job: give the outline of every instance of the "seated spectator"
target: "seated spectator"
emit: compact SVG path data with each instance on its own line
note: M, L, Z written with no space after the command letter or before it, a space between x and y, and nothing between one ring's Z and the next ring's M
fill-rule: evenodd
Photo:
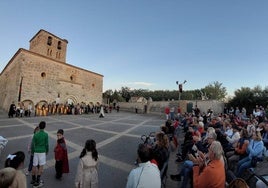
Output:
M165 134L169 134L173 135L174 134L174 130L175 130L174 126L172 124L174 123L170 120L167 120L165 124L166 130Z
M216 133L215 129L212 127L208 127L208 128L205 135L204 134L203 139L205 139L209 134L213 132Z
M262 138L264 145L266 148L267 150L268 148L268 122L266 122L264 126L264 133L262 134Z
M169 149L168 151L169 145L169 140L167 136L162 132L158 132L156 135L156 143L154 147L152 149L152 158L155 160L158 167L161 172L161 170L165 162L168 160L169 156Z
M225 152L225 153L231 150L235 150L234 149L237 143L240 138L240 132L239 134L240 128L236 125L232 125L232 132L233 132L231 136L227 136L227 134L224 134L225 137L226 135L226 140L228 141L227 145L223 144L223 148Z
M249 138L251 138L253 134L256 130L256 125L255 127L256 122L254 120L250 120L252 121L249 121L246 128L247 128Z
M202 187L217 188L221 188L225 187L225 170L224 163L222 160L223 154L223 150L220 142L216 141L213 141L209 148L208 155L208 161L207 161L205 156L203 153L199 152L199 156L195 157L194 156L190 154L189 157L190 159L193 163L193 187Z
M226 153L226 155L228 163L228 168L233 171L234 169L235 164L241 159L247 156L247 155L246 151L249 143L247 131L246 129L242 129L240 132L240 139L239 139L237 144L235 148L234 147L234 151L230 151Z
M176 117L173 123L174 130L175 129L177 129L180 124L178 117L177 119Z
M224 133L226 136L231 137L233 135L233 131L231 123L228 121L224 121L223 125Z
M205 133L205 130L203 121L203 117L199 117L198 119L198 123L197 128L201 135L202 137Z
M230 183L227 187L228 188L249 188L249 187L244 179L240 178L237 178L235 179L231 182Z
M263 156L263 152L264 146L261 135L259 131L256 131L253 135L252 139L251 139L247 148L247 150L248 156L240 160L238 163L236 175L238 177L242 177L243 172L247 169L252 167L251 161L253 157L257 157L258 160L261 161Z
M193 166L193 162L190 160L186 160L183 164L183 166L179 174L174 175L170 175L171 179L175 181L181 181L181 176L183 176L183 181L181 185L181 188L185 188L188 187L189 180L193 178L191 177ZM197 147L197 151L195 151L194 155L197 156L198 152L207 153L209 147L213 141L216 141L217 137L216 133L212 131L211 131L204 140L202 147L201 146L200 148L201 144L199 144L195 147Z
M199 131L198 131L196 126L189 126L189 129L185 135L184 142L182 148L182 152L181 156L179 156L177 160L176 161L176 162L180 162L184 161L187 155L192 148L193 144L196 143L196 142L201 140L201 135Z
M15 169L16 171L15 176L10 187L22 188L26 188L27 187L26 178L25 174L23 173L21 169L22 169L24 164L25 156L24 152L20 151L16 152L11 155L8 155L8 156L5 162L5 168L10 167Z
M150 162L151 156L151 149L144 144L140 144L138 148L138 153L139 167L136 168L132 170L131 171L128 177L126 188L142 188L140 187L160 188L161 186L161 181L160 172L157 166L157 165L154 164Z
M16 169L9 167L5 168L4 168L0 170L0 176L1 178L0 183L0 187L3 188L10 188L13 182L17 172L16 173Z

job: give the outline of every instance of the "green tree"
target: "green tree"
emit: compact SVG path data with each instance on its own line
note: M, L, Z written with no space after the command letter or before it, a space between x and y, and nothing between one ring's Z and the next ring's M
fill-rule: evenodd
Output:
M252 113L252 112L256 105L262 106L265 108L267 107L268 101L267 103L268 97L268 90L267 86L263 91L262 88L259 86L257 86L252 89L248 87L242 87L234 92L235 96L229 101L228 106L239 107L240 109L243 107L244 107L248 110L247 111L248 114Z
M126 103L127 102L130 100L131 96L131 91L129 87L122 87L120 91L121 96L125 99Z
M124 102L125 100L116 89L113 93L112 97L111 98L111 102L117 101L120 102Z
M227 94L226 88L222 86L222 83L220 83L217 81L213 83L211 83L201 90L206 94L204 95L208 98L207 99L219 100L223 100Z
M236 90L234 93L235 95L231 101L230 101L228 106L239 107L241 109L243 107L244 107L248 110L252 110L254 107L256 103L253 91L248 87L241 87L241 89Z
M106 90L103 94L103 98L106 98L107 100L107 104L108 104L112 102L111 97L113 95L113 91L110 89L108 90Z

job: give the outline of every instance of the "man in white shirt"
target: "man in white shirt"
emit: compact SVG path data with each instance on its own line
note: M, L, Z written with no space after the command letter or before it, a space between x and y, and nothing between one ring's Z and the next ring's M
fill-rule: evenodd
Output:
M233 149L233 147L234 149L237 143L240 138L240 129L237 125L233 125L232 128L233 133L232 134L231 136L227 136L225 133L226 139L228 142L228 146L226 147L224 147L224 151L227 152Z
M161 187L161 183L160 172L156 164L150 163L151 149L149 148L144 144L140 144L138 148L138 153L139 167L136 168L132 170L131 171L128 177L126 188L159 188Z
M231 136L227 136L226 138L231 145L232 143L232 145L237 143L240 138L240 135L239 130L240 130L238 126L237 125L233 125L232 127L233 131L233 134Z

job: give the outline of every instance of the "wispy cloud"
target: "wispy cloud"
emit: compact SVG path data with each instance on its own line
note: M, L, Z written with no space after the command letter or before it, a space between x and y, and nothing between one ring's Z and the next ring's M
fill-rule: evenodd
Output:
M122 85L125 85L131 87L138 88L149 87L155 85L154 83L144 82L129 82L125 83L122 83Z

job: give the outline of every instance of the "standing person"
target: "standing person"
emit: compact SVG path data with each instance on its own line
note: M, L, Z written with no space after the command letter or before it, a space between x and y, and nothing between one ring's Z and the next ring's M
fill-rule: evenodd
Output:
M24 164L25 156L24 152L20 151L19 151L10 155L10 153L8 156L5 162L5 168L6 170L9 166L10 167L16 170L13 180L9 188L27 188L27 183L25 174L23 173L21 169L23 168ZM2 177L1 175L1 179L2 181Z
M30 104L32 103L28 104L28 117L32 116L31 115L32 109L32 104Z
M150 162L151 156L151 149L144 144L140 144L137 153L138 153L139 167L136 168L132 170L131 171L128 177L126 188L159 188L161 187L161 183L160 172L157 166L157 165L154 164Z
M170 109L170 119L173 121L175 118L175 109L176 108L172 107Z
M177 117L180 118L181 114L181 109L179 105L178 104L177 113Z
M60 179L59 180L62 178L62 174L65 173L69 173L69 167L67 151L66 143L63 135L64 133L63 129L59 129L57 132L57 138L58 136L57 143L57 144L54 149L55 157L55 161L56 179Z
M135 108L135 112L137 115L138 111L138 108L136 104Z
M96 142L93 140L87 140L85 144L85 146L82 151L79 158L80 158L79 163L77 168L77 172L75 180L75 187L78 188L89 188L87 187L94 188L98 188L98 173L97 169L98 161L98 153L96 147Z
M13 101L12 104L10 106L8 114L9 118L12 117L13 117L13 116L16 112L16 106Z
M165 108L166 121L167 120L171 119L170 118L170 109L167 105Z
M104 118L104 109L102 105L101 104L100 109L99 118Z
M35 126L37 127L34 129L33 135L30 139L28 145L28 154L30 155L30 159L28 167L28 172L26 172L26 176L27 175L32 171L33 164L33 160L34 154L32 148L33 148L32 145L33 144L32 141L34 134L39 131L39 126Z
M224 134L224 136L226 136L226 140L229 141L225 144L223 144L224 149L225 153L226 153L231 150L233 150L237 144L238 140L239 142L240 136L240 128L236 125L232 125L232 135L228 136L227 135L228 134Z
M45 121L41 121L39 124L39 128L40 130L38 132L34 134L32 142L33 142L32 147L32 149L34 153L33 163L32 176L32 182L31 182L34 186L38 186L43 183L40 182L40 178L43 172L43 168L46 163L46 156L49 150L48 134L44 131L45 127L46 127L46 123ZM39 164L39 169L38 167Z

